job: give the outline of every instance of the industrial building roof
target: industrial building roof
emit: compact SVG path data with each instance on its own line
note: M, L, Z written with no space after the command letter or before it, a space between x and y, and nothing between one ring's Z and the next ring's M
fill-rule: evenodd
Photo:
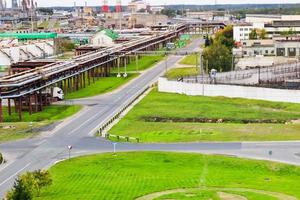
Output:
M119 35L117 33L110 29L104 29L103 31L105 34L106 35L114 40L118 39L119 37Z
M8 38L25 39L23 40L27 39L29 40L38 39L44 39L55 38L57 37L57 33L52 32L50 33L46 33L43 32L39 33L0 33L0 38Z

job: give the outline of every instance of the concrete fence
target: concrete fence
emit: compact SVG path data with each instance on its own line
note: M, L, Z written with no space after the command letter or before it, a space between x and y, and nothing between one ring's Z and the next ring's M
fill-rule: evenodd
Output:
M190 83L174 81L170 81L165 78L160 77L158 83L158 90L161 92L168 92L173 93L184 94L194 96L198 95L211 96L223 96L228 97L243 98L264 100L284 102L300 103L300 90L275 89L268 88L254 87L241 86L229 85L218 85L195 83Z

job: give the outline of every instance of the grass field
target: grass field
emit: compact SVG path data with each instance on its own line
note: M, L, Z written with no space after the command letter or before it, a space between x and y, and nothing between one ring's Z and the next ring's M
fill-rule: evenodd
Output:
M300 168L293 166L271 162L240 159L230 157L218 156L212 156L197 154L171 153L153 152L133 152L129 153L118 153L114 155L110 153L76 158L59 163L50 169L50 173L53 179L53 185L43 190L39 199L48 200L71 199L84 200L88 199L107 200L135 200L133 199L146 200L154 199L175 200L189 199L214 200L221 199L218 195L238 195L249 200L295 200L300 197ZM239 198L226 198L232 200L242 200Z
M193 55L195 54L191 55L185 56L185 58L180 61L180 64L189 65L196 65L196 56L199 56L198 60L198 64L199 62L200 56L198 55Z
M199 75L199 69L198 71L196 67L184 67L180 68L173 68L167 71L168 72L164 75L169 79L177 79L183 77L190 76Z
M97 80L92 84L83 89L81 89L74 93L69 93L64 97L67 99L73 99L89 97L109 92L123 85L134 78L138 76L138 73L136 73L136 69L137 70L135 61L132 61L131 63L127 65L127 72L129 72L127 77L126 78L122 77L121 78L117 78L117 70L116 68L112 70L112 73L110 77L102 77L98 80ZM139 59L138 64L138 71L141 71L147 69L151 67L163 59L163 56L158 55L156 56L144 56ZM120 67L120 72L122 75L125 71L124 72L124 67Z
M42 112L34 113L30 116L28 112L23 112L23 117L22 122L19 122L18 113L13 112L11 116L8 116L7 107L4 107L4 123L0 123L0 142L2 142L19 139L26 138L36 135L38 130L44 126L48 125L54 122L68 117L74 114L80 110L81 106L75 105L70 106L60 105L52 105L44 108ZM30 127L30 122L32 122L32 127ZM11 109L14 110L14 108Z
M187 96L178 94L160 93L154 89L108 132L117 135L128 136L140 138L140 142L180 142L203 141L229 141L282 140L293 140L300 139L300 124L295 123L284 123L290 120L300 119L300 104L284 103L255 100L239 99L220 97ZM222 120L221 123L212 123L207 120Z
M149 68L160 61L165 57L161 55L157 55L155 56L143 56L138 59L138 65L136 65L136 62L134 58L126 67L127 72L131 72L142 71ZM120 68L120 72L124 72L124 66L121 66ZM115 68L112 72L116 73L118 72L117 68Z
M127 77L126 78L122 77L118 78L116 74L111 74L111 76L109 77L102 77L98 79L100 80L95 80L95 83L91 83L91 85L88 85L84 88L72 93L67 93L69 94L65 95L65 99L73 99L89 97L101 94L112 91L112 90L116 89L122 85L126 83L136 77L137 77L138 74L129 73Z

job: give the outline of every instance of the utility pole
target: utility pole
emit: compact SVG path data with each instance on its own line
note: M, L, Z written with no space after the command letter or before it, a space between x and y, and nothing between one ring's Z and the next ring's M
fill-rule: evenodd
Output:
M234 60L234 54L232 54L232 62L231 71L235 70L234 69L234 62L235 58Z
M196 73L198 69L198 58L197 53L195 53L196 65ZM197 75L196 77L196 83L197 81Z
M117 62L118 73L117 76L118 78L121 77L120 72L120 57L118 57Z
M125 54L124 59L124 64L125 72L123 76L124 77L126 78L127 76L127 59Z
M137 53L135 53L135 57L136 65L136 71L138 74L138 57Z
M168 67L168 58L166 52L165 54L165 58L166 56L165 61L165 73L167 73Z
M200 51L200 71L202 79L202 94L204 97L204 78L203 63L203 58L202 51Z

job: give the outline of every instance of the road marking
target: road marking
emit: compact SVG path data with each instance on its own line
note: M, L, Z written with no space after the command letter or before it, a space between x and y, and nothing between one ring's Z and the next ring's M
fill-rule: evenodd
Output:
M47 141L48 140L43 140L39 142L38 141L37 146L39 146Z
M1 186L11 179L12 178L18 174L30 165L32 163L28 163L28 164L23 167L23 168L19 170L8 178L1 183L0 186Z

